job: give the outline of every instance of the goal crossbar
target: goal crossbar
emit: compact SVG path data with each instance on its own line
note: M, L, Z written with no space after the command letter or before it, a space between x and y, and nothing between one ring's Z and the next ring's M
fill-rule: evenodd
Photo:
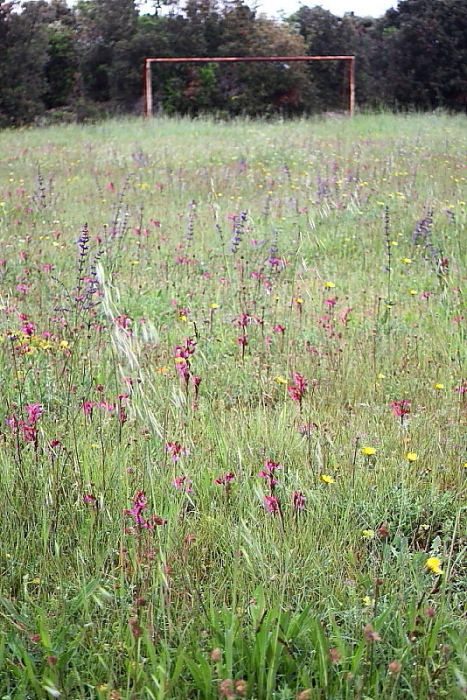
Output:
M345 61L348 65L348 88L349 104L348 109L350 117L354 115L355 105L355 56L339 55L330 55L328 56L292 56L282 57L278 56L260 57L256 56L252 57L225 57L211 58L205 57L197 58L193 57L179 58L146 58L144 66L145 102L145 117L151 117L153 112L152 81L152 76L151 67L153 63L167 64L184 63L212 63L257 62L281 62L286 63L295 62L318 61Z

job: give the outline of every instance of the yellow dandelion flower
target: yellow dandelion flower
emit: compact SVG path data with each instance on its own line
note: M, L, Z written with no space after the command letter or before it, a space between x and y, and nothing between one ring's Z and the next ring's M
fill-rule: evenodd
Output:
M368 529L364 529L366 530L362 530L362 537L365 539L372 539L375 537L375 533L374 530Z
M434 386L435 389L440 390L444 389L445 387L445 385L441 383L435 383Z
M443 572L441 568L440 567L441 561L439 558L435 557L429 557L425 563L425 567L431 572L437 575L441 575Z
M413 261L411 259L407 258L402 258L402 260L401 261L406 264L409 264Z
M371 456L375 454L376 453L376 449L372 447L367 446L362 448L361 449L361 453L366 456Z
M335 288L336 285L333 282L327 281L324 286L329 289L334 288Z
M335 479L331 476L329 475L321 474L320 476L320 480L324 483L328 484L332 484L335 483Z
M294 299L294 302L299 305L303 304L303 299L298 297Z
M406 454L406 457L407 461L412 462L414 462L418 460L419 458L418 454L414 452L410 452Z
M417 291L413 289L408 290L408 292L410 295L417 295Z
M385 375L381 373L378 373L377 375L377 379L381 379L380 380L385 378Z
M219 307L219 305L215 303L211 303L209 308L212 309L218 309Z
M278 376L274 378L274 381L278 383L279 384L287 384L287 381L283 378L279 376Z

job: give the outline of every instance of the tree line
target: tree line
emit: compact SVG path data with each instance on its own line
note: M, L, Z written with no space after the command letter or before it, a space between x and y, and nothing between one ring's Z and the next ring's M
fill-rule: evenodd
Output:
M349 12L340 18L319 6L305 6L279 21L268 18L239 0L187 0L180 6L177 0L156 0L150 11L140 12L136 0L80 0L70 7L65 0L39 0L20 4L0 1L0 127L31 123L46 115L48 119L90 120L109 113L136 113L142 111L143 67L145 57L218 57L227 56L356 55L356 99L359 106L371 108L465 110L467 106L467 0L403 0L379 18L361 17ZM253 63L153 66L154 107L166 113L195 115L209 111L227 117L235 115L268 116L276 113L289 116L346 108L348 86L343 62L310 63Z

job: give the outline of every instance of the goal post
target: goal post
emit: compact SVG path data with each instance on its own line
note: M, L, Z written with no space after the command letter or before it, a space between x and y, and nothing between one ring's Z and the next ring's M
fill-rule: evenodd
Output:
M297 62L320 61L345 61L348 67L348 108L349 116L353 117L355 109L355 56L344 56L331 55L327 56L296 56L280 57L276 56L270 57L227 57L209 58L205 57L197 58L192 57L182 58L146 58L144 66L145 106L145 115L147 119L153 115L152 76L151 66L155 63L162 64L192 64L213 63L268 62L280 62L284 63Z

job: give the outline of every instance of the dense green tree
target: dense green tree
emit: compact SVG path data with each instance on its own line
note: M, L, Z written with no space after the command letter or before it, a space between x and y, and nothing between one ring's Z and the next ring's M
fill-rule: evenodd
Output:
M0 29L2 42L0 56L0 125L5 125L30 122L43 111L42 96L47 88L45 74L45 67L48 59L47 48L47 36L43 19L44 1L23 3L22 13L14 11L14 3L1 3L0 8Z
M78 41L81 59L80 66L87 95L93 100L101 102L110 102L125 109L130 107L141 91L141 66L137 64L135 40L138 27L138 11L134 0L86 0L79 3L77 7L79 34Z
M467 107L467 0L401 0L396 10L389 10L379 23L380 37L375 53L375 66L381 79L382 97L385 102L400 106L416 106L420 108L448 107L453 109Z
M354 18L346 15L342 18L335 15L319 6L313 7L303 6L289 18L289 22L301 36L305 42L308 55L315 56L344 55L354 55L357 43L355 35L356 29ZM323 109L342 109L348 104L347 89L347 65L342 62L315 62L309 66L309 73L313 76L318 104Z
M289 63L281 62L259 63L242 63L223 68L223 76L229 99L230 109L233 113L266 114L277 112L288 115L299 114L313 107L313 89L305 64L293 62ZM232 48L237 48L234 55L261 56L293 56L306 55L306 46L301 37L295 33L285 24L260 16L251 18L251 27L245 27L248 16L243 18L242 39L241 46L235 46L235 41L240 41L235 30L236 22L227 15L224 27L224 42L221 46L222 55L232 55Z
M142 69L145 57L307 55L356 55L356 101L362 105L429 109L440 107L467 109L467 0L403 0L379 19L357 17L351 12L339 18L321 7L302 7L285 22L268 19L241 0L185 0L183 7L175 0L154 0L152 10L141 16L135 0L79 0L77 5L68 5L66 0L40 0L19 4L0 0L0 126L28 123L49 109L65 107L80 116L94 103L111 110L129 111L142 108ZM191 114L212 110L225 115L245 114L258 115L277 113L292 115L306 112L344 108L347 103L347 83L344 64L336 62L304 64L284 61L275 63L253 63L153 66L153 90L156 109Z
M46 22L47 50L47 62L45 66L45 74L46 88L43 98L46 108L53 108L68 105L75 91L78 67L78 61L76 41L76 24L74 12L69 8L64 0L52 0L47 7L48 17Z

